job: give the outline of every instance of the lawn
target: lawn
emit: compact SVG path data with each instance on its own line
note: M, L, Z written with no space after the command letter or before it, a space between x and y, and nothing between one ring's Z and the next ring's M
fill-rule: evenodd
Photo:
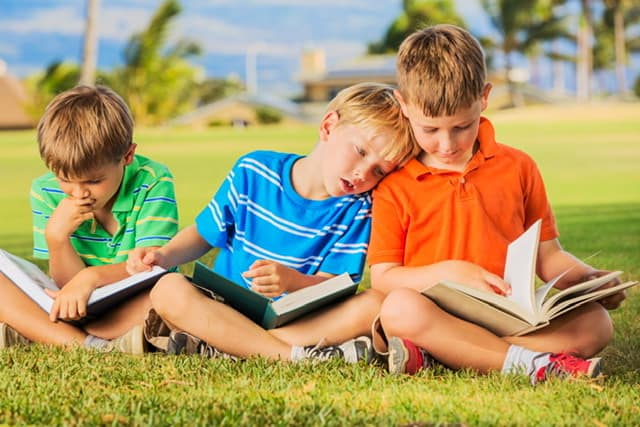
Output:
M166 357L155 354L139 357L74 350L66 351L44 347L12 348L0 352L0 425L434 425L441 424L484 425L639 425L640 417L640 290L632 289L622 309L612 312L616 330L615 339L604 352L605 376L597 380L553 381L531 388L526 379L434 369L414 377L389 378L381 366L350 366L336 361L319 365L275 363L259 359L237 362L186 357ZM574 107L562 106L491 112L499 141L524 149L535 158L543 174L559 225L563 246L581 258L597 253L589 262L605 269L624 269L626 278L640 279L640 103ZM182 226L189 224L202 205L207 202L238 155L256 148L306 153L316 141L314 127L266 128L204 130L148 129L137 131L138 152L168 164L175 174ZM45 170L38 156L34 132L0 132L0 180L6 184L0 194L0 247L29 257L32 243L28 194L31 179Z

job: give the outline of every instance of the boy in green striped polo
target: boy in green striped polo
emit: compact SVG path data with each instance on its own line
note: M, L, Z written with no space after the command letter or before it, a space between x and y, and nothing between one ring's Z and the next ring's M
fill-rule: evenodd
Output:
M0 293L4 302L0 307L0 347L30 341L56 345L81 345L102 350L115 350L132 353L142 353L145 348L141 325L150 306L148 293L142 293L81 328L61 320L76 320L86 316L86 302L94 289L127 277L125 264L129 251L137 246L161 247L177 232L178 222L173 177L165 166L136 154L136 144L132 142L133 120L128 107L118 95L106 87L79 86L57 96L48 106L38 125L38 141L40 154L50 172L34 180L31 188L34 246L33 257L49 260L49 274L62 290L49 293L55 300L50 316L0 273Z

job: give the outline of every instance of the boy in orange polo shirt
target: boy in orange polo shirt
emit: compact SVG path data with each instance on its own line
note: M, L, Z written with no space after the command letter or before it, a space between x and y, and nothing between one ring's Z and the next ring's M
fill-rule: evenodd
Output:
M558 241L558 232L541 176L534 161L522 151L495 142L493 125L480 115L487 106L491 85L487 83L483 51L478 42L465 30L449 25L438 25L416 32L407 38L400 47L397 63L399 89L396 95L423 151L418 157L380 183L374 194L372 235L368 254L373 288L388 294L381 308L380 319L389 347L389 370L392 374L414 373L428 365L431 356L450 368L470 368L482 372L500 370L505 373L526 372L534 384L552 375L562 376L597 375L600 369L600 358L588 359L604 348L612 337L612 325L607 310L618 306L626 296L621 292L601 301L587 304L553 321L551 325L522 337L499 337L481 327L448 314L418 291L445 278L502 294L510 294L510 286L498 276L503 272L507 246L538 219L543 218L538 256L537 275L546 281L573 267L555 287L564 288L589 276L603 274L562 249Z

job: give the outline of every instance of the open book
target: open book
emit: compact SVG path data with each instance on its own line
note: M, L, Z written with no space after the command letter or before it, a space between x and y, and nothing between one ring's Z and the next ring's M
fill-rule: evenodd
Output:
M46 312L50 312L54 301L43 289L60 290L55 282L34 264L22 258L16 256L0 248L0 271L28 296L33 300ZM71 323L82 324L88 322L103 313L110 308L124 301L139 292L152 286L167 271L160 267L154 266L152 270L136 274L114 283L103 286L93 291L87 303L87 316Z
M317 284L289 293L275 301L239 284L235 283L216 273L200 262L196 262L192 279L192 283L198 287L222 297L226 303L266 329L275 328L323 306L357 293L357 284L353 282L347 272Z
M504 280L512 286L512 294L507 297L448 281L444 281L422 291L427 296L437 303L441 308L458 317L482 326L500 336L509 336L522 335L545 326L554 318L588 302L600 299L635 285L638 281L629 281L607 289L598 289L607 282L621 275L622 271L615 271L556 292L554 286L565 272L537 289L535 288L536 266L541 220L539 220L508 247L504 276Z

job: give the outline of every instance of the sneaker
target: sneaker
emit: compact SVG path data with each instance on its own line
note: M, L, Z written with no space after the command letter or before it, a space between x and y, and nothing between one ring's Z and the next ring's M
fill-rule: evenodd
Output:
M210 345L206 342L184 331L170 331L166 353L174 355L185 354L189 355L196 354L208 358L224 358L237 360L237 357L231 355L223 352Z
M0 349L6 348L11 346L20 345L27 345L32 342L14 329L8 325L4 323L0 323Z
M549 363L539 369L531 375L532 385L544 381L550 377L558 377L560 378L584 376L593 378L599 375L602 367L601 358L583 359L566 353L549 354Z
M426 369L430 367L432 363L432 358L426 350L418 347L408 339L404 339L397 337L391 337L388 342L388 370L391 375L408 374L413 375L422 369Z
M169 327L152 307L148 313L144 321L144 336L151 349L163 352L167 352L169 336L171 331Z
M303 353L300 358L301 359L329 360L335 358L340 358L344 360L348 363L357 363L361 361L369 363L373 360L374 352L372 345L371 339L365 336L361 336L347 341L342 344L324 347L314 346L307 346L302 348Z
M143 330L143 325L137 325L121 336L109 341L106 346L101 349L104 351L114 351L132 354L143 354L146 348Z

